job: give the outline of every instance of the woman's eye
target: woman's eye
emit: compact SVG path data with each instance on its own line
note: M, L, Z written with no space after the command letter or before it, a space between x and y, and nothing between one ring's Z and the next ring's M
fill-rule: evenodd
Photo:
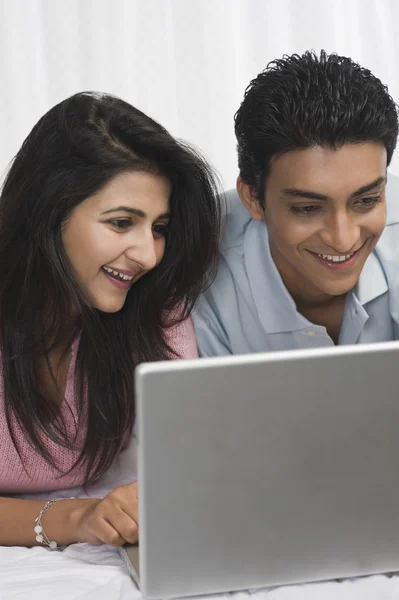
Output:
M113 219L108 221L113 227L119 230L123 230L128 229L131 225L132 224L130 219Z
M157 239L162 237L166 237L168 232L168 225L164 224L158 224L153 226L154 237Z
M293 205L290 207L290 211L295 215L306 216L311 216L317 212L321 209L321 207L317 205L311 205L301 206Z

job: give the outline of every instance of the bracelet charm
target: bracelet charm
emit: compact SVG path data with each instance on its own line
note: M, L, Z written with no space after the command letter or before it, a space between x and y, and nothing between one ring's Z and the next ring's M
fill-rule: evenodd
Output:
M37 542L46 546L50 549L54 550L58 548L62 549L66 546L58 546L57 542L49 539L45 531L41 522L42 517L51 506L58 501L71 499L73 498L56 498L48 501L40 511L37 517L34 522L36 523L34 530L35 534L35 538Z

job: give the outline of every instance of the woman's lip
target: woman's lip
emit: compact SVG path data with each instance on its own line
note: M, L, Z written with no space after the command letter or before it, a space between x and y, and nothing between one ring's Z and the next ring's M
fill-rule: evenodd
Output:
M134 270L129 270L117 268L114 267L109 265L104 265L103 269L105 267L106 267L114 271L128 276L135 277L140 273L140 269Z
M103 274L107 277L107 279L117 287L120 289L129 290L132 285L134 282L134 280L130 280L128 281L120 279L116 279L108 274L103 268L102 270Z

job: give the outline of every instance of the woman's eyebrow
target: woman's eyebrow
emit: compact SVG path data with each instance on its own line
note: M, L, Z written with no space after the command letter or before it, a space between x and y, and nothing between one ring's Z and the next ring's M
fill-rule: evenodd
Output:
M107 210L100 214L107 214L113 212L127 212L133 214L142 218L146 218L146 213L139 209L131 208L133 207L124 206L120 205L122 206L115 207Z
M119 206L107 210L100 214L106 214L114 212L126 212L132 214L141 218L146 218L147 216L145 212L139 209L137 209L127 206ZM166 218L170 218L170 213L164 213L160 215L157 218L161 219Z

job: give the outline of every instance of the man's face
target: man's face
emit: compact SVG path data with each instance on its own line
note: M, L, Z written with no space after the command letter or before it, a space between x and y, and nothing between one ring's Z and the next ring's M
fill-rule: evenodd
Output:
M319 147L293 151L279 157L272 162L271 169L266 181L265 210L255 201L250 199L251 192L249 186L238 179L238 190L253 219L263 220L267 226L272 256L286 286L294 298L312 302L325 301L332 297L343 295L355 286L368 256L372 251L384 229L386 222L385 186L387 161L385 148L380 143L369 142L358 144L348 144L336 150Z

